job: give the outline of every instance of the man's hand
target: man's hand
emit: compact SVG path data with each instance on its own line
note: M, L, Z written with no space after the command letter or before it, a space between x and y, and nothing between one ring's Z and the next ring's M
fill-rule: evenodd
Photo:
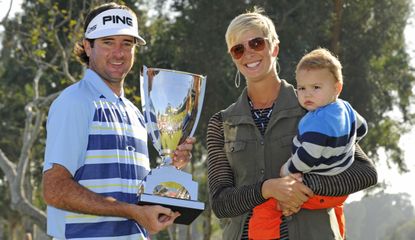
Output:
M190 161L192 157L191 151L192 151L194 143L197 141L194 137L190 137L185 140L185 142L178 146L174 153L173 162L173 164L176 168L181 169L185 167Z
M150 234L154 234L158 232L163 230L172 224L176 218L180 216L180 212L175 212L168 208L158 205L146 205L142 206L136 205L131 205L131 218L133 219L146 229Z

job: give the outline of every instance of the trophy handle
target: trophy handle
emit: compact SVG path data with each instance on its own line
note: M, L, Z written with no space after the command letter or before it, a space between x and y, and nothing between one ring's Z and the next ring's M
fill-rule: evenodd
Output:
M189 136L189 137L193 137L195 131L199 121L201 113L204 100L205 91L207 79L207 76L202 76L201 82L202 80L200 92L198 100L201 103L199 104L198 105L198 110L196 116L195 123L193 127ZM180 144L184 142L185 138L184 140Z
M143 114L145 118L145 124L147 129L147 133L153 144L160 156L162 156L162 152L160 143L157 141L158 137L156 134L158 131L157 127L155 127L156 121L152 121L150 107L151 101L146 102L146 99L149 99L148 82L144 80L144 77L142 76L148 72L148 68L144 65L142 66L140 77L140 82L141 86L140 89L142 106Z

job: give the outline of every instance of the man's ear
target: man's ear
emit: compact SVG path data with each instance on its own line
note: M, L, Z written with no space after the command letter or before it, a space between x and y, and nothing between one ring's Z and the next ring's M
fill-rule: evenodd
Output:
M91 51L92 45L91 47L91 42L85 39L83 39L83 44L85 52L88 57L90 57L91 52L92 50Z

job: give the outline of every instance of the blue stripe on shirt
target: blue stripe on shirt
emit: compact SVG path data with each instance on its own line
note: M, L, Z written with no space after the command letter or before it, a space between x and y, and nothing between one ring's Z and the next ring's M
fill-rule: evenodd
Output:
M131 123L128 117L128 115L126 115L124 121L123 120L119 111L119 110L112 108L111 109L105 108L97 108L94 114L93 121L104 122L117 122L122 123L124 122L131 125Z
M332 169L336 168L340 168L348 165L353 157L353 155L346 158L348 159L345 160L340 164L330 167L328 167L324 169L313 169L312 173L324 173Z
M319 132L332 137L338 137L355 131L355 128L351 129L352 123L355 127L356 121L356 115L352 108L347 104L346 104L339 101L335 103L329 104L314 111L308 113L300 120L299 127L299 136L306 132Z
M134 151L140 153L147 154L147 146L144 141L131 137L124 136L118 135L94 135L90 134L88 142L87 150L107 150L114 149L125 150L129 150Z
M341 146L346 146L349 142L351 137L353 137L354 132L341 136L337 137L331 137L321 133L315 132L307 132L302 135L298 135L298 139L300 143L306 142L315 144L321 146L326 147L330 147L335 148Z
M366 134L368 130L367 131L367 126L365 124L361 124L361 125L357 130L357 138L359 138L359 139L363 137L365 134L366 136Z
M148 170L141 166L137 165L117 163L113 163L109 164L88 164L83 166L76 171L74 178L77 181L95 179L108 179L112 178L131 179L142 179L148 174Z
M341 160L345 157L346 153L343 153L337 156L332 156L329 158L325 158L322 156L321 156L317 158L312 157L304 148L299 148L296 154L297 154L298 158L300 158L307 166L312 167L317 166L321 164L329 165L337 163L343 161Z
M133 193L115 192L108 192L104 193L98 193L101 195L107 197L112 197L116 199L119 201L130 203L137 203L138 201L138 197L137 193Z
M98 237L105 237L124 236L139 233L141 232L138 226L135 221L131 220L127 220L125 221L114 221L95 223L80 223L66 224L66 228L65 235L66 238L77 238Z

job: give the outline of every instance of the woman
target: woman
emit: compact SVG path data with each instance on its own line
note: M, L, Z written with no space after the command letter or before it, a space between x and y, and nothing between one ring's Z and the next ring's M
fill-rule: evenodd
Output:
M209 122L207 137L208 157L208 176L212 208L218 218L226 218L223 239L248 239L248 224L253 208L271 198L275 198L285 213L296 213L281 220L279 239L306 239L310 240L341 239L335 213L332 208L316 210L300 209L301 205L315 194L329 196L343 196L363 189L375 184L377 180L376 170L361 149L357 146L354 163L349 169L338 175L329 177L313 175L279 177L279 170L291 154L292 139L296 134L297 124L305 112L298 104L294 88L284 80L279 78L276 68L279 49L279 40L273 23L269 18L261 14L261 10L255 9L254 11L237 16L230 24L226 33L226 40L229 52L237 69L245 77L247 85L238 100L226 109L214 115Z

